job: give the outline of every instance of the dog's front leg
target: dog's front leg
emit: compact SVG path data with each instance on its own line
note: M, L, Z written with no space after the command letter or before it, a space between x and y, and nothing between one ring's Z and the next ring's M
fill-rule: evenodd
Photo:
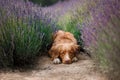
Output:
M73 57L72 61L75 62L79 61L78 60L78 58L77 57Z
M54 64L60 64L61 62L62 61L58 58L59 56L59 54L55 51L49 51L50 57L51 55L51 60L52 60Z
M60 64L61 62L62 61L58 58L54 58L53 61L54 64Z

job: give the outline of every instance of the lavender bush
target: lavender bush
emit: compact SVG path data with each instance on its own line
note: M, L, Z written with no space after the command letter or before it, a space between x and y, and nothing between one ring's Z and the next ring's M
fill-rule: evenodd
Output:
M42 12L41 8L37 8L39 7L35 5L30 2L25 2L21 0L22 1L16 0L7 0L3 1L0 1L0 21L0 66L7 67L9 66L12 67L16 65L21 65L30 63L35 60L36 56L40 54L40 51L45 51L50 43L51 43L52 32L56 29L53 23L51 23L52 21L48 16L47 14ZM34 10L32 10L32 8L34 8L37 10ZM36 13L36 11L39 11L39 13ZM9 6L6 6L7 5Z
M90 49L91 52L95 59L96 60L98 61L100 67L102 67L102 69L108 73L110 80L116 80L120 79L119 75L120 73L119 69L120 64L120 60L118 56L120 55L119 53L120 47L120 35L119 37L120 31L119 27L120 25L119 23L120 19L120 8L119 4L120 2L117 0L95 0L91 2L90 2L87 0L85 1L88 1L84 3L88 4L85 7L85 9L82 9L84 14L82 16L87 13L86 17L84 17L84 21L82 27L82 38L84 42L85 45L84 46ZM76 15L81 16L82 11L81 13ZM78 8L81 9L81 7Z
M97 52L97 55L93 55L99 60L101 66L108 70L110 79L113 80L120 79L119 74L120 74L119 69L120 63L119 65L120 61L120 60L118 56L120 55L119 52L120 48L120 44L119 39L120 41L120 35L119 37L120 31L119 26L120 26L119 22L120 20L120 16L119 18L120 13L119 12L120 8L119 4L120 5L118 0L113 1L111 0L107 1L109 0L105 0L103 1L99 1L94 12L92 11L93 14L97 16L94 16L94 20L96 21L97 29L98 29L97 33L98 37L96 37L97 39L97 44L98 48L95 51L96 54ZM98 12L100 13L95 13L95 11L98 11L96 10L100 10ZM100 7L97 7L98 5Z

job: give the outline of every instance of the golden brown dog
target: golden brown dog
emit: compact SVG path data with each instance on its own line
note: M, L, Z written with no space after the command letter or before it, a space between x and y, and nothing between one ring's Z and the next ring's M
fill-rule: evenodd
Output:
M77 41L74 36L74 35L69 32L65 32L65 31L60 30L58 31L54 34L53 35L53 43L51 49L50 48L49 53L53 62L53 63L57 64L61 63L62 60L62 63L69 64L73 62L78 60L76 56L77 51L79 47L79 45L77 45Z

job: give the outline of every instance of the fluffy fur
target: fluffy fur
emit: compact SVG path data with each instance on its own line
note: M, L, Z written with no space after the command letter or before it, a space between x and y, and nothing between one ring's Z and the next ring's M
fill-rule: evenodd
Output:
M77 45L77 41L72 33L63 31L61 30L57 31L54 35L53 33L53 43L51 49L49 50L49 54L51 57L51 61L52 59L53 63L58 64L62 62L62 63L69 64L73 62L78 60L76 56L77 51L79 47L79 45Z

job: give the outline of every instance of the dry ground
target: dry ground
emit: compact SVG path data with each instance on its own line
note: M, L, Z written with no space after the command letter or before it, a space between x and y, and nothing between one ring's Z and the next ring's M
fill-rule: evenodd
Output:
M56 65L51 62L49 57L45 56L42 56L38 62L37 66L33 69L21 71L15 70L14 72L10 71L2 72L0 74L0 80L109 80L106 77L106 76L99 72L94 61L86 57L79 58L82 59L77 62L70 64L58 64Z

